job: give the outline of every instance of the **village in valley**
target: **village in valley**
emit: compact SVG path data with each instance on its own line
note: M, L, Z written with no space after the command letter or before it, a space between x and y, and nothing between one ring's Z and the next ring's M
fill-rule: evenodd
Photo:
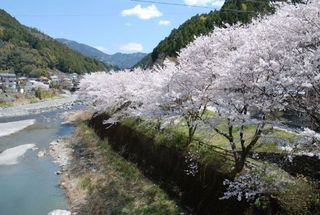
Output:
M0 73L0 90L1 94L0 99L0 106L8 106L8 104L21 100L28 103L31 102L35 102L35 99L39 99L39 100L51 98L60 94L64 90L70 91L74 91L77 89L81 76L76 73L68 74L58 74L47 76L41 76L37 78L31 78L22 76L20 77L13 73Z

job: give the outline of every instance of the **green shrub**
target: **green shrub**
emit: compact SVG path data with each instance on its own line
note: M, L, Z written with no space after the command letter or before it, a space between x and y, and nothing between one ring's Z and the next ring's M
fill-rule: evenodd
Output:
M277 197L279 201L284 214L297 215L311 215L316 214L309 209L319 210L320 204L320 194L319 190L314 182L310 182L305 178L301 176L298 176L294 183L289 184ZM320 214L318 210L318 214Z
M54 91L46 90L45 90L41 88L37 88L35 91L35 94L36 98L41 99L39 100L47 99L51 98L55 96L55 92Z

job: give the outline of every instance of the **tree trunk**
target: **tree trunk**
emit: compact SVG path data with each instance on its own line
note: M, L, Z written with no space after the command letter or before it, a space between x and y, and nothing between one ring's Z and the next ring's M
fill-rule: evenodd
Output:
M157 120L156 127L157 131L160 131L161 129L161 119L158 118Z
M192 126L188 128L188 144L189 146L192 142L194 134L197 128L197 125L193 126Z
M232 172L233 175L236 175L242 171L245 165L245 163L246 157L241 156L240 159L236 160L235 163L235 167Z

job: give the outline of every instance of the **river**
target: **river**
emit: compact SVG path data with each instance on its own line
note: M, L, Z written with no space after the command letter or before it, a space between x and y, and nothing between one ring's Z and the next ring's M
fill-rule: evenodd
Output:
M60 138L68 136L72 134L74 129L73 125L62 124L63 120L60 115L67 110L56 110L50 112L32 115L8 118L0 118L0 123L8 123L6 128L2 128L2 133L9 129L11 122L34 119L34 124L24 129L7 136L0 136L0 156L10 152L5 150L28 144L33 144L36 146L26 151L24 155L19 157L16 164L7 165L0 162L0 215L47 215L51 210L62 209L68 209L67 201L63 190L58 186L59 182L59 176L55 174L59 170L59 166L53 162L52 158L48 154L40 159L37 155L39 151L48 150L50 143Z

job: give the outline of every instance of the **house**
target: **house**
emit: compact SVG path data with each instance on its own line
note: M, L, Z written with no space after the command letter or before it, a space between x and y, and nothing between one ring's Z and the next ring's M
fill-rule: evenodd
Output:
M36 80L39 82L42 82L44 84L49 84L49 78L45 77L46 76L42 76Z
M28 82L31 88L34 89L40 88L44 90L49 90L49 85L44 83L40 81L34 80L29 80Z
M72 89L74 85L72 80L69 78L66 77L62 79L60 85L62 88L63 89L71 90Z
M28 92L32 90L32 86L29 82L29 79L26 77L19 77L17 80L17 91L21 93L23 93Z
M73 81L78 81L78 77L79 78L77 73L73 73L68 77Z
M78 89L78 87L80 83L80 77L77 73L73 73L70 75L70 79L72 80L73 85L72 89L73 91Z
M16 91L17 87L16 80L17 78L15 74L9 73L0 73L0 87L4 90L9 90Z
M51 82L55 83L59 83L59 79L60 80L58 76L54 75L50 76L50 78Z

